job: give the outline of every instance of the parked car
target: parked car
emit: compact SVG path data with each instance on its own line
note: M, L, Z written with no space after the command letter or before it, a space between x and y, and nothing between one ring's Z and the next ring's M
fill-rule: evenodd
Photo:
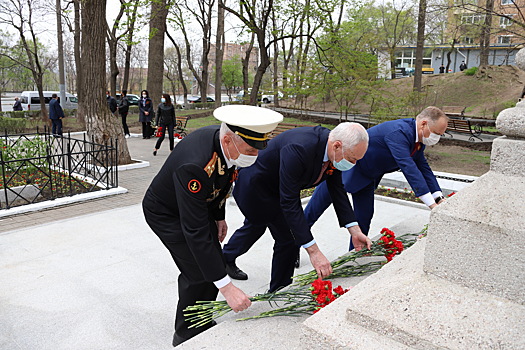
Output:
M188 97L188 103L202 103L201 96L193 96L191 97L192 98ZM208 102L206 103L215 102L214 98L207 96L207 100L205 101Z
M274 94L270 92L267 92L259 91L259 94L258 101L262 101L264 103L273 103L274 101ZM238 101L243 101L244 97L244 90L240 90L235 99ZM278 92L279 98L283 98L284 95L280 92ZM247 90L250 94L251 89Z
M195 103L201 103L202 99L201 100L201 96L194 96L188 95L187 98L188 103L192 104ZM185 108L184 103L184 98L181 94L181 96L178 96L175 102L177 107L182 109ZM207 103L215 102L214 98L207 96Z
M132 94L126 94L127 97L130 105L138 105L140 97L138 95ZM117 105L120 101L121 94L119 92L115 97L117 101Z
M38 91L23 91L20 96L20 100L22 105L23 110L41 110L40 99ZM66 101L60 101L60 96L59 99L62 109L74 109L78 108L78 98L71 94L66 92ZM48 107L49 103L52 98L52 94L56 93L59 97L61 92L57 91L43 91L46 107Z

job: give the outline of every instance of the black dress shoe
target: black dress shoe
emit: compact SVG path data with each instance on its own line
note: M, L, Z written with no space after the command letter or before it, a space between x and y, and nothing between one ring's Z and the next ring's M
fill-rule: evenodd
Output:
M185 338L181 336L180 336L176 333L175 332L173 337L172 344L175 347L188 340L192 337L199 334L194 334L189 338ZM212 321L208 323L203 325L201 330L202 332L208 329L217 325L216 321L214 320L212 320Z
M248 279L248 275L240 269L237 267L235 263L227 263L226 266L226 271L229 276L234 279L239 280L246 280Z
M174 334L172 343L173 347L175 347L189 339L187 339L180 336L175 333Z

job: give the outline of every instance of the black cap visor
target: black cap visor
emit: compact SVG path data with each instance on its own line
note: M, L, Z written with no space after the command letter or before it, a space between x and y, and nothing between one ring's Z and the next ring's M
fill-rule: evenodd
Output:
M259 150L264 150L267 146L269 133L265 133L265 134L253 131L248 129L233 125L227 124L228 128L233 132L238 135L249 145Z

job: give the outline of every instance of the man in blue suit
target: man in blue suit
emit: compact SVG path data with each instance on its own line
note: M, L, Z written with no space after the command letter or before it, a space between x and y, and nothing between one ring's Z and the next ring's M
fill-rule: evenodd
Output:
M401 169L411 187L415 193L431 210L444 199L436 178L426 160L424 154L425 146L435 145L447 128L448 117L439 108L431 106L426 108L415 118L401 119L385 122L368 129L369 139L369 147L364 157L350 170L343 173L343 181L346 192L351 193L358 224L362 231L368 235L369 230L374 211L374 191L378 186L384 174ZM305 215L309 226L313 225L330 204L332 200L325 184L320 184L316 189L305 210ZM352 241L349 250L353 249Z
M300 245L308 252L312 264L321 279L332 273L331 264L318 247L311 233L303 212L300 197L300 190L313 187L325 180L327 190L333 199L340 226L348 228L356 247L370 247L371 242L359 229L347 194L342 183L341 172L350 168L365 154L368 142L368 136L365 129L358 123L341 123L333 131L319 126L297 128L282 133L269 142L267 149L260 151L257 162L250 167L241 169L232 194L245 217L244 226L235 232L223 249L223 253L227 264L226 271L233 279L248 279L247 275L236 266L235 259L246 252L263 234L268 226L275 241L272 265L271 279L269 291L272 292L291 283L296 258Z
M58 100L58 97L56 93L52 94L52 98L49 103L49 117L52 122L52 132L54 136L62 135L62 120L64 117L64 113L60 104Z

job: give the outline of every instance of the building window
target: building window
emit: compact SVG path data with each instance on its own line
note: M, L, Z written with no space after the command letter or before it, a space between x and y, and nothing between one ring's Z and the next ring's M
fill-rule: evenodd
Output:
M466 44L474 44L474 39L470 37L464 37L463 39L463 43Z
M503 36L498 36L498 44L511 44L511 41L512 35L501 35Z
M507 15L509 18L505 17L500 17L500 24L499 22L500 27L506 27L512 25L512 23L511 19L513 16L514 15Z
M501 4L504 5L508 5L513 3L513 0L501 0Z
M485 15L479 14L463 14L461 18L462 23L465 24L479 24L485 21Z

